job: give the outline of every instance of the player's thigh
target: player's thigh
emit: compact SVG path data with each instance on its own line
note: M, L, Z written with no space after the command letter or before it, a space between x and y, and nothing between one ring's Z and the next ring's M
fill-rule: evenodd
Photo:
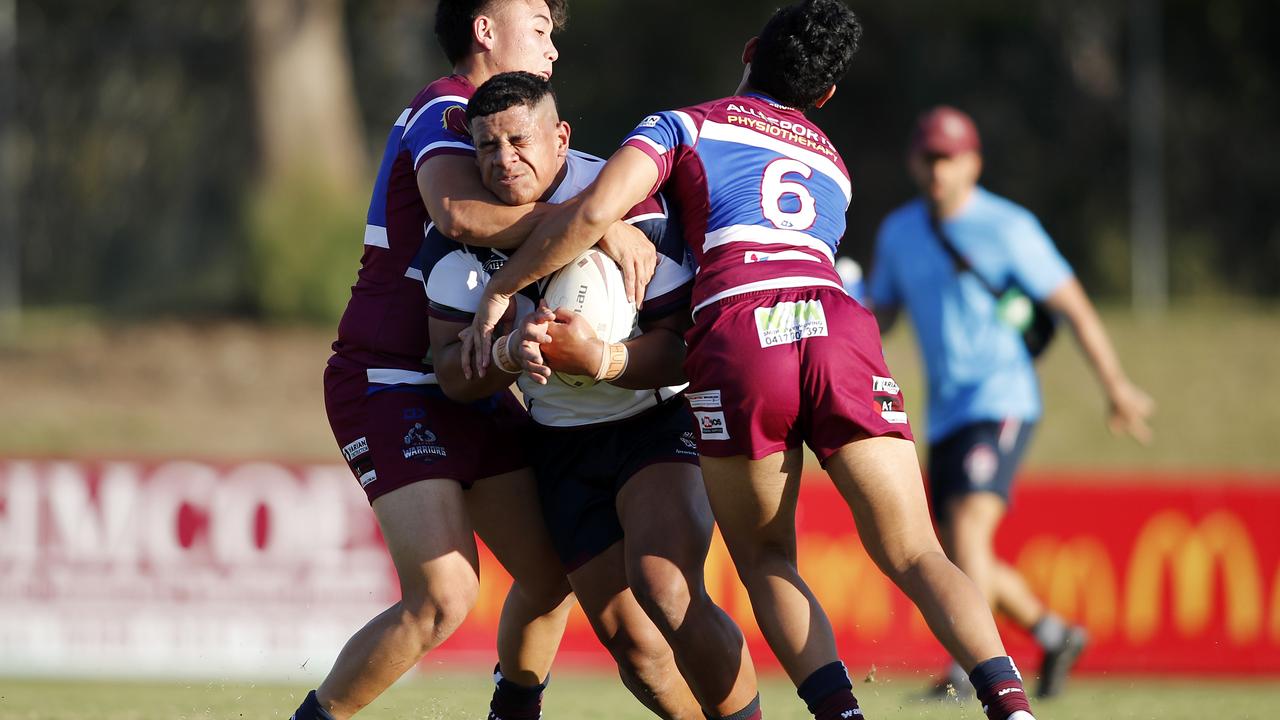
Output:
M560 562L552 546L540 507L537 486L532 471L527 468L476 481L466 494L467 507L476 531L500 563L526 591L549 602L555 602L568 594L569 588Z
M883 568L899 569L922 553L941 549L931 523L918 459L912 441L890 437L873 437L851 443L841 448L829 458L825 467L839 491L851 508L861 538L869 554Z
M426 601L463 603L473 599L478 587L478 554L462 488L456 481L445 479L427 479L403 486L374 500L372 506L385 542L398 574L404 601L411 604Z
M799 494L804 456L799 448L792 448L754 461L744 456L702 458L702 473L712 511L724 539L741 573L749 569L749 564L763 554L781 554L794 563L796 558L795 515Z
M624 546L629 570L633 572L649 565L656 565L653 570L660 573L667 568L676 570L681 577L692 575L701 578L703 562L709 549L714 522L698 465L674 462L649 465L635 473L618 492L617 511L625 536Z

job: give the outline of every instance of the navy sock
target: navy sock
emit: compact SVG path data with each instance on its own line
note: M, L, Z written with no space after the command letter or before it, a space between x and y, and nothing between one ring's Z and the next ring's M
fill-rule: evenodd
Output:
M979 700L989 720L1006 720L1016 712L1021 711L1030 714L1030 705L1023 685L1021 676L1011 658L1006 655L986 660L975 667L969 676Z
M816 670L801 683L797 691L809 710L816 720L845 720L862 717L862 713L852 692L852 685L845 667L841 661L835 661Z
M291 717L290 720L334 720L332 715L319 704L315 690L311 690L308 694L300 706Z
M709 720L762 720L762 714L760 704L760 697L758 693L753 700L745 708L726 716L716 716L708 714L704 711L704 716Z
M504 677L499 666L495 666L494 673L495 687L490 706L489 720L538 720L541 716L541 702L543 693L550 679L538 685L531 687L520 685Z

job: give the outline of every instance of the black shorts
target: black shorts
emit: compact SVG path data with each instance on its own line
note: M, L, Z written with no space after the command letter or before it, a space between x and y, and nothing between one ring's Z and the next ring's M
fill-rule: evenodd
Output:
M683 397L676 397L639 415L614 422L576 427L556 427L536 425L528 453L536 476L543 513L555 548L567 572L572 572L623 538L623 531L616 511L616 496L626 482L646 466L662 463L698 464L695 421Z
M1014 476L1032 434L1034 424L1013 418L1002 421L979 422L964 426L929 447L928 474L933 512L936 518L951 499L978 492L990 492L998 495L1008 502Z

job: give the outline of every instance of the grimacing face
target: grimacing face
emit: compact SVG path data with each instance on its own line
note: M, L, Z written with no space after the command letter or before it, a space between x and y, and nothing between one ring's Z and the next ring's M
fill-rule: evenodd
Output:
M980 154L973 151L950 156L929 154L921 152L912 152L909 162L910 173L921 193L936 207L955 209L976 185L981 173L982 163Z
M475 118L470 127L477 154L477 162L483 184L503 202L512 205L522 205L542 199L554 183L563 165L569 146L570 129L568 124L559 120L554 101L548 96L534 108L518 105L491 115Z
M518 71L528 72L549 79L552 75L554 62L558 57L558 52L551 38L553 24L550 11L545 0L507 0L498 4L489 15L492 25L489 48L496 66L496 73Z

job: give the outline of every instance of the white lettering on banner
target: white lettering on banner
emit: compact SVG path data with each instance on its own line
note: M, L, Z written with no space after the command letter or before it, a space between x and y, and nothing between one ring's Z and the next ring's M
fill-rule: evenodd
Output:
M764 348L793 343L808 338L829 335L824 309L820 300L808 300L800 302L783 302L771 307L757 308L754 313L761 347Z
M150 466L121 462L95 463L0 461L0 648L0 673L219 676L297 675L300 658L315 657L313 672L322 672L351 631L397 598L395 579L364 497L343 465L292 468L272 463L250 463L224 468L186 461Z

